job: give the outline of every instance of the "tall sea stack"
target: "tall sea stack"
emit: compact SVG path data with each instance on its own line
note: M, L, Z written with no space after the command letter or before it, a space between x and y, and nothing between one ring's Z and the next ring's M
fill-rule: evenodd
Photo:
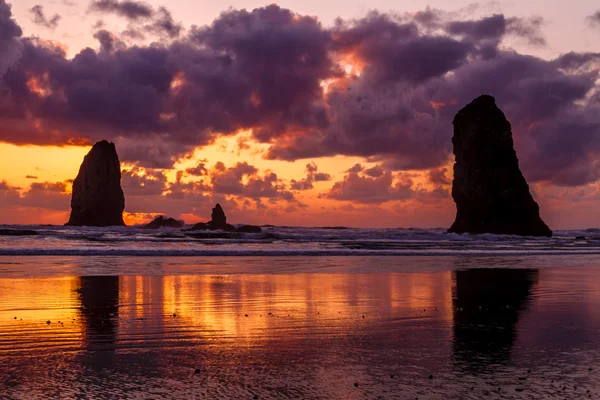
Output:
M493 97L485 95L476 99L457 113L454 122L454 136L452 140L455 154L454 177L452 195L457 207L457 217L449 232L458 233L486 233L528 236L552 236L552 232L540 217L538 204L534 200L529 191L529 187L519 168L518 160L513 144L511 126L503 113L496 105Z
M120 164L114 144L104 140L95 144L85 157L73 185L71 205L72 210L68 226L93 226L97 227L114 226L125 226L122 215L125 205L124 195L121 185L121 177Z

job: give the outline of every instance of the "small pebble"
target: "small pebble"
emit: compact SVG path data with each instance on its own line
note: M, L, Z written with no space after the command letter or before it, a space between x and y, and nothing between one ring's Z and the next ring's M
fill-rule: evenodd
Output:
M359 387L359 384L358 383L354 383L355 388L356 387Z
M178 316L177 315L176 313L172 313L174 314L172 315L174 318Z
M46 323L49 325L52 323L48 320Z
M430 380L433 379L433 375L429 375L429 378Z
M245 317L248 317L248 314L245 314Z
M522 392L525 390L522 388L516 388L515 391L518 392Z
M17 318L18 317L14 317L15 321Z
M200 369L196 368L198 369L195 369L195 374L199 374L200 373Z
M392 379L396 376L392 374L391 376L390 374L390 378L392 378Z
M362 318L364 319L365 317L363 314Z

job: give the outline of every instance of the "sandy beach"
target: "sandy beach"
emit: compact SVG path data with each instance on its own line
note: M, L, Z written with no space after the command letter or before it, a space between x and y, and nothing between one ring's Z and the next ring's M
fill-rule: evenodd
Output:
M213 266L194 267L194 260L153 259L171 273L133 276L125 266L120 276L114 266L150 262L144 259L102 258L92 262L96 276L69 276L91 260L24 257L0 262L0 391L6 399L69 398L241 398L372 399L521 398L596 398L600 393L600 344L599 331L600 269L584 260L565 268L529 268L527 259L505 259L504 268L481 268L481 259L465 257L458 263L449 257L393 258L372 259L323 257L246 259L231 257L213 261ZM246 270L253 264L287 265L288 273L253 273ZM368 271L383 259L397 266L397 272ZM426 264L436 264L427 272L416 270ZM227 267L247 272L224 273ZM364 264L363 273L352 269ZM46 271L35 277L35 270Z

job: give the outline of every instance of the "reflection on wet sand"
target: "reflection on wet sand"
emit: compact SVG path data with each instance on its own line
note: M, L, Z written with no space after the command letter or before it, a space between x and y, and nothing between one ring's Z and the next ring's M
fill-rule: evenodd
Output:
M454 328L453 352L455 361L463 368L473 371L485 372L491 365L505 364L510 361L511 352L517 336L517 325L520 315L529 302L534 285L538 282L539 270L515 269L474 269L453 272L454 288L453 292Z
M533 320L544 320L546 302L560 302L562 313L581 306L566 298L541 296L542 281L555 292L560 285L551 274L527 269L492 269L413 273L133 276L30 279L0 279L0 392L11 398L126 398L254 398L399 398L455 398L478 399L489 396L489 385L479 372L488 371L514 390L524 388L515 371L547 364L551 351L532 342L526 350L521 345L524 314ZM587 351L572 354L555 368L574 371L585 365L575 379L578 387L597 391L600 381L586 369L600 361L598 336L591 342L571 344ZM553 396L550 379L526 386L528 398L535 393ZM569 282L572 290L586 285L586 273ZM600 331L600 319L584 321L589 331ZM588 304L599 297L587 296Z

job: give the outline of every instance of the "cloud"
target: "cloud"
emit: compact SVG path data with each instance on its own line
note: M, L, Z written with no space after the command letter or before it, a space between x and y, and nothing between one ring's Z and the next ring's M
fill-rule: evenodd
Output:
M126 196L135 195L145 195L149 196L156 195L162 195L167 188L167 178L162 171L153 171L136 167L122 171L122 187Z
M12 17L11 6L4 0L0 0L0 90L3 86L2 80L7 69L13 66L18 59L21 51L22 44L19 40L23 33L20 27Z
M154 8L148 4L140 1L125 0L121 1L117 0L94 0L88 8L88 12L92 13L115 14L126 19L130 22L130 26L122 34L132 39L145 39L145 34L151 34L161 38L167 38L174 39L179 37L183 30L183 26L175 21L170 11L164 7Z
M39 208L54 211L62 211L70 209L70 195L67 191L67 184L64 182L34 182L21 195L21 188L10 186L5 180L0 183L0 203L3 207L12 208L16 207Z
M592 27L599 27L600 25L600 9L593 14L587 17L586 18L586 22Z
M409 178L398 176L396 180L391 172L387 171L380 176L374 178L356 173L350 173L344 177L342 181L336 183L326 195L328 198L337 200L350 201L367 204L382 204L390 201L405 200L413 198L416 194L413 181Z
M208 26L195 26L184 36L168 11L135 1L102 0L91 3L90 11L117 14L129 20L133 31L170 38L151 45L129 46L109 31L98 31L99 50L85 49L70 59L60 47L37 38L24 38L5 1L0 2L0 140L11 143L47 145L86 144L105 138L116 142L122 160L149 169L167 169L198 147L208 145L223 136L234 136L242 130L252 132L251 140L261 143L266 158L292 161L337 155L358 156L386 171L439 169L451 160L452 120L458 109L483 93L493 95L511 122L521 165L530 182L544 181L562 185L578 185L599 179L595 162L600 155L598 70L593 66L600 58L596 53L568 53L550 61L520 53L504 46L504 38L524 35L529 42L541 44L543 21L538 18L517 18L496 14L474 21L431 9L413 15L374 14L324 27L316 19L273 5L252 10L227 10ZM282 197L281 179L258 175L265 194L269 185ZM377 179L387 176L380 170L371 169L358 177ZM155 34L146 29L157 22Z
M518 18L507 18L501 14L496 14L478 20L456 21L451 21L446 26L446 31L451 34L464 36L476 41L489 40L497 41L506 35L513 35L517 37L526 38L530 44L539 45L545 45L546 41L541 32L544 21L541 17L533 17L528 19Z
M306 165L307 177L299 181L291 180L290 185L291 190L302 191L309 190L313 188L313 182L326 182L332 179L331 175L326 173L318 172L318 166L314 162Z
M43 26L49 29L56 29L61 18L60 14L56 14L48 19L46 16L42 5L36 5L29 10L32 15L33 22L37 25Z
M130 20L146 19L151 18L153 14L153 10L151 6L141 1L127 0L120 1L118 0L93 0L89 7L89 12L104 13L113 13Z
M210 179L214 193L225 195L232 195L257 201L262 199L283 200L290 202L296 202L294 195L286 187L282 180L280 180L276 174L270 171L266 171L261 175L257 168L245 162L241 163L237 163L232 167L228 168L221 162L217 162L210 172Z

